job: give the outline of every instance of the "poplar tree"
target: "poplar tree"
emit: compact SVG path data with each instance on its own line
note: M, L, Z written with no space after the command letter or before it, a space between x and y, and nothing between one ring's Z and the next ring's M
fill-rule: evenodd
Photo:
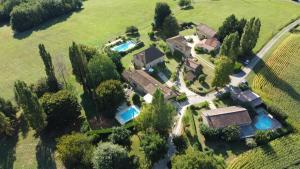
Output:
M251 53L253 49L256 45L259 35L261 24L259 18L251 18L249 22L247 22L245 28L244 27L244 32L241 38L240 44L243 55L251 54Z
M54 67L52 63L51 55L46 50L44 44L39 44L39 53L43 61L45 67L45 71L47 76L47 81L50 91L54 92L58 91L59 87L58 81L56 77Z
M14 85L15 99L16 97L17 102L22 109L25 116L29 123L31 127L37 131L38 133L43 130L47 123L46 120L46 115L43 109L38 100L38 98L30 89L25 82L21 81L16 81Z
M156 4L154 20L154 25L156 29L160 29L162 26L164 22L165 18L171 14L171 10L168 4L163 2L159 2Z
M75 75L76 79L76 81L82 84L85 91L90 92L91 90L88 84L89 80L88 79L88 73L87 60L82 51L79 45L77 45L74 41L71 46L69 48L69 57L71 62L73 74Z
M236 61L238 54L239 56L239 51L240 47L239 44L240 42L238 32L237 32L229 35L225 38L221 47L220 54L226 56L230 57L234 62Z

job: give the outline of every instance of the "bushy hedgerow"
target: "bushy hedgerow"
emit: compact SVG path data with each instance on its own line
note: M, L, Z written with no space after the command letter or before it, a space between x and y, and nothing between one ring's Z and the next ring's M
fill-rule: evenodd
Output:
M31 1L26 3L22 3L19 5L14 7L10 14L10 22L14 31L21 32L29 29L41 24L42 23L50 19L67 14L73 11L75 11L81 8L82 4L82 0L39 0L35 1Z

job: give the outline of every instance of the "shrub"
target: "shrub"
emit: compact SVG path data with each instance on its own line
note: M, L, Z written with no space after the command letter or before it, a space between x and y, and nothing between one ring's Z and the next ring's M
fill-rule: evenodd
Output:
M254 138L247 138L245 139L246 143L246 146L250 148L253 148L257 147L257 144Z
M199 82L201 83L205 82L207 75L203 74L200 74L198 78Z
M179 0L178 5L182 8L186 8L191 6L191 0Z
M219 129L211 128L205 125L206 124L201 124L200 126L200 130L203 135L204 135L206 139L211 140L215 140L219 139L220 135L220 131Z
M240 72L242 68L242 64L238 62L235 62L234 69L234 73L239 73Z
M112 129L112 133L109 137L109 139L112 143L117 144L124 146L129 146L131 142L130 139L130 134L131 132L125 128L123 127L116 127Z
M62 90L56 93L47 93L42 96L40 100L42 106L47 116L48 126L50 129L55 128L59 128L63 129L63 128L67 126L65 125L72 124L77 121L77 120L80 115L81 108L77 100L76 96L72 95L72 94L65 90Z
M195 47L195 50L197 54L207 54L208 52L208 50L202 47Z
M99 143L95 151L94 152L92 160L93 166L94 169L130 169L131 167L129 166L130 162L130 158L129 158L127 153L125 149L122 147L118 145L114 145L114 144L107 142L103 142L105 143Z
M255 141L259 144L265 144L269 142L271 138L270 135L270 131L268 131L258 130L257 132L256 130L255 137Z
M155 37L155 33L152 31L148 33L148 35L150 39L151 40L155 40L156 38Z
M132 97L132 101L134 105L136 105L140 107L141 105L141 98L138 94L134 93L134 95Z
M180 153L184 152L184 151L187 147L187 142L186 138L182 135L180 136L174 136L173 138L173 142L176 147L176 150Z
M91 166L91 159L93 151L93 147L89 139L85 135L77 133L78 134L67 135L62 137L58 139L57 150L58 154L59 152L59 157L63 163L67 168L90 168Z
M127 36L128 35L131 36L135 36L139 34L139 31L137 27L135 26L130 26L128 27L127 27L125 32Z
M230 142L232 141L236 141L240 139L240 128L238 126L234 126L235 125L231 126L228 126L222 129L222 138L226 141Z
M26 3L22 3L19 5L13 8L12 12L10 14L10 22L14 31L21 32L29 29L41 24L42 23L50 19L69 13L76 10L80 9L82 5L82 1L80 0L50 0L48 1L38 0L36 1L31 1Z
M180 95L176 97L176 101L181 102L188 100L187 99L187 97L185 93L181 93Z

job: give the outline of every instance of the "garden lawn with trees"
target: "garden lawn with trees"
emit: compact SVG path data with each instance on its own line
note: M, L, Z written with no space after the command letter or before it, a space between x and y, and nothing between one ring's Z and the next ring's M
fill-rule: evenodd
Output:
M85 2L81 11L68 16L64 16L50 21L35 29L14 35L11 27L4 25L0 28L0 43L5 45L0 46L1 71L0 74L1 81L0 88L4 97L9 99L13 98L13 94L12 89L14 81L18 79L30 82L34 82L40 78L44 73L41 64L41 60L38 56L38 51L36 47L39 43L45 44L53 55L54 64L59 57L66 66L69 73L71 67L67 58L67 48L72 41L76 41L82 43L95 46L99 48L109 40L113 40L116 36L124 34L124 29L129 26L133 25L138 28L141 36L141 40L145 43L146 48L150 42L147 34L151 31L151 23L153 22L154 8L157 1L146 1L134 0L129 2L124 0L106 0L102 1L90 0ZM234 0L220 1L204 1L198 0L193 3L194 10L180 10L176 1L166 0L169 4L178 21L192 21L196 23L201 22L205 23L216 29L220 26L225 18L233 13L239 18L244 17L248 19L254 15L260 18L262 23L261 34L255 49L256 52L265 43L282 27L295 18L300 15L297 5L286 1L279 1L275 0L269 1L265 0L252 2L251 0L243 1ZM124 65L129 64L132 54L122 58ZM219 10L212 17L211 10ZM142 18L140 13L143 13Z
M255 75L249 79L253 80L251 85L253 90L261 96L267 104L277 107L289 115L287 120L295 129L294 133L284 137L272 141L267 145L251 150L241 155L232 162L229 167L230 169L245 168L270 168L274 169L285 168L299 168L300 149L299 148L300 144L299 123L299 110L300 90L299 81L300 79L299 72L300 36L299 34L291 34L286 37L270 55L266 61L262 61L254 71Z

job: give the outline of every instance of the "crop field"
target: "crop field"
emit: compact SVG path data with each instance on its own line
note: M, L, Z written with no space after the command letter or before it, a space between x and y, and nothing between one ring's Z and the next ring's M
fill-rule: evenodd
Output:
M256 93L262 96L262 98L277 105L285 111L289 116L288 120L296 129L295 133L278 139L265 146L251 150L243 154L234 160L229 167L229 169L237 169L241 168L250 169L254 168L271 169L280 169L284 168L288 169L295 168L300 168L300 135L299 131L300 127L299 123L300 115L300 66L300 34L292 34L286 38L272 54L268 60L264 63L264 67L257 72L252 83L252 87Z
M33 83L43 76L45 76L42 63L38 53L37 47L39 43L44 43L46 47L52 55L56 64L58 59L65 63L70 73L70 66L68 58L68 47L72 41L89 45L100 47L108 41L113 39L123 34L127 26L134 25L138 27L140 31L142 41L144 41L147 47L150 43L147 33L151 30L151 24L153 20L155 2L162 1L168 2L179 22L188 21L192 21L196 23L202 22L207 24L216 29L220 26L225 18L231 14L235 14L239 18L243 17L248 18L255 16L260 18L262 22L261 34L255 49L256 51L260 48L281 28L292 20L300 16L299 6L284 0L222 0L218 1L206 0L193 0L194 9L188 10L178 10L177 1L171 0L132 0L128 1L124 0L89 0L84 2L84 6L82 10L71 15L58 18L48 22L41 26L29 31L22 33L14 34L9 25L0 26L0 93L2 97L13 99L13 84L16 79L24 80L29 83ZM132 53L121 59L125 65L130 63Z

